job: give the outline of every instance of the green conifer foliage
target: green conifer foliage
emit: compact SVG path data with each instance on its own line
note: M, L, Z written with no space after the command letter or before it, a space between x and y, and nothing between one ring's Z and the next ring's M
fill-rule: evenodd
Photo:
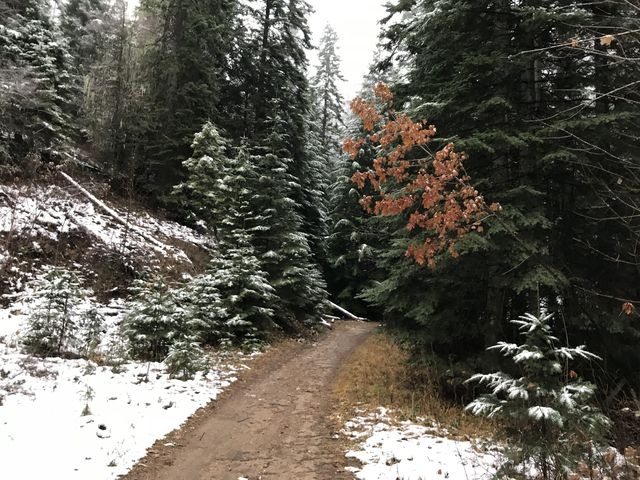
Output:
M68 144L73 130L69 112L73 107L74 84L70 69L70 57L55 27L48 17L43 3L34 1L23 2L3 1L0 6L3 21L0 25L0 79L7 88L3 88L0 97L0 172L13 169L30 153L47 161L60 161L61 151Z
M488 201L502 204L502 214L488 220L484 235L470 235L460 246L460 259L442 258L434 271L418 270L402 258L402 252L411 236L392 219L382 228L394 237L390 248L383 248L378 264L383 280L365 295L393 319L413 330L438 352L456 358L483 355L483 350L509 331L508 319L544 307L564 315L572 338L588 339L598 353L609 351L613 343L623 347L609 358L626 371L624 376L638 378L627 366L631 346L640 336L636 329L619 321L620 302L611 298L638 298L630 265L636 262L632 247L635 229L625 216L631 211L621 206L636 183L636 176L629 171L638 165L637 149L628 142L628 133L639 111L629 84L631 71L637 72L637 63L622 62L614 69L612 57L624 48L624 37L611 43L608 54L591 56L592 50L608 50L600 41L600 35L627 30L630 16L637 19L638 12L613 1L593 6L580 6L569 3L447 0L396 3L390 11L412 12L387 24L387 47L399 53L398 60L408 68L408 75L395 84L399 105L406 106L415 118L424 118L438 127L439 143L454 141L457 149L470 155L465 168ZM618 88L626 93L620 98L594 96L593 91L610 92ZM589 49L580 47L580 39L588 39Z
M239 344L245 344L257 339L265 330L272 328L275 315L274 308L278 303L275 291L267 279L267 275L260 267L260 263L253 250L249 237L243 235L239 230L232 235L233 243L229 243L229 236L210 260L209 269L213 285L219 290L221 299L220 305L225 314L221 319L222 334L220 340L226 340Z
M96 55L82 65L84 76L84 97L81 110L84 132L98 162L109 175L113 188L120 192L132 193L140 174L139 161L139 153L142 148L142 133L147 128L148 114L144 107L143 94L145 90L140 70L141 44L141 35L136 23L127 18L127 3L123 0L115 0L107 11L101 14L99 36L96 40ZM93 30L89 35L92 40Z
M341 72L341 63L337 48L338 37L335 31L331 26L327 25L320 41L318 59L318 63L315 74L311 80L311 86L313 93L313 104L318 125L318 130L321 147L331 161L335 162L340 154L343 134L344 99L341 94L339 87L344 78Z
M104 0L69 0L63 5L60 20L61 29L69 45L69 51L72 56L73 62L80 74L85 75L93 63L97 61L101 51L104 47L105 28L109 22L107 16L109 8L108 2Z
M225 174L225 165L227 161L226 150L226 140L222 138L217 129L212 123L207 122L199 133L195 135L192 145L193 152L192 157L182 163L187 174L187 180L173 189L174 196L182 209L187 211L188 219L191 223L204 222L206 226L215 231L224 211L224 193L220 191L220 182Z
M286 147L285 133L277 127L281 125L276 117L274 124L274 129L254 159L258 173L257 185L252 189L254 193L253 203L256 215L249 231L253 236L256 252L274 288L284 307L276 321L286 328L295 327L298 321L317 311L322 310L326 294L325 285L317 266L314 262L307 235L301 231L302 221L291 192L299 187L295 177L289 173L289 165L292 160Z
M150 26L151 38L147 38L142 68L146 86L145 99L148 113L144 130L143 186L157 197L167 193L170 188L182 179L181 163L189 157L192 135L209 119L219 124L221 91L230 76L230 60L229 51L234 45L240 4L237 0L201 0L186 2L179 0L142 0L140 8L141 21Z
M44 267L43 272L26 285L25 292L22 296L23 301L29 302L30 308L26 332L23 338L23 344L28 352L45 356L59 356L64 353L75 352L78 348L83 349L82 315L81 306L85 298L90 293L82 287L82 279L73 272L61 267ZM85 333L92 334L96 332L90 332L92 326L89 322L89 330Z
M132 354L135 358L152 361L162 361L167 355L172 344L178 339L182 338L186 331L183 312L179 309L174 295L162 278L156 277L148 280L138 280L133 287L135 297L131 305L124 323L124 332L129 341Z
M226 334L224 323L227 313L221 304L221 296L215 276L210 272L205 272L187 280L184 283L176 293L177 301L180 307L181 317L180 325L184 331L184 335L192 337L202 343L215 346Z
M165 360L169 373L172 378L177 378L184 381L192 379L197 372L206 370L207 366L205 353L199 343L190 338L176 341L170 348L169 353Z
M604 443L604 438L610 426L610 421L592 404L595 391L594 385L581 379L575 371L570 369L569 362L598 360L599 358L581 346L574 348L561 346L559 339L553 336L552 315L535 315L527 314L512 322L517 325L525 340L523 344L501 342L490 348L499 351L513 363L520 376L514 376L502 372L474 375L469 381L487 385L492 392L476 399L466 408L474 414L501 420L506 448L506 460L497 473L500 478L530 478L529 472L536 471L540 478L547 480L567 479L571 473L576 472L581 461L589 462L591 458Z

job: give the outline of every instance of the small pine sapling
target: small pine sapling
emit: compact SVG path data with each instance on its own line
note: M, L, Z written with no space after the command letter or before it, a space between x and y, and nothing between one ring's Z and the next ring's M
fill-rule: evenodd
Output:
M80 343L79 347L84 358L91 359L95 356L101 341L104 328L104 318L99 310L93 305L89 309L84 312L80 325L81 334L79 339Z
M217 280L211 273L206 272L191 279L180 288L176 295L184 316L181 320L185 332L196 336L201 343L212 345L216 344L223 335L226 311L221 305L221 298Z
M207 370L206 354L198 342L192 337L186 337L177 341L171 346L169 353L165 360L169 374L173 378L177 378L185 381L193 378L197 372Z
M162 278L156 277L149 280L136 281L133 287L135 298L125 320L124 331L129 341L132 355L138 359L152 361L161 361L165 358L174 339L181 334L178 308L175 297Z
M60 355L71 350L77 342L77 330L79 307L89 292L81 287L82 279L73 272L61 267L45 267L43 272L30 282L20 300L29 304L30 312L27 323L27 329L22 342L28 352L38 355Z
M91 410L89 404L95 397L95 393L93 389L90 385L87 384L86 387L85 391L83 394L83 400L85 401L85 405L81 413L81 416L87 416L92 415Z
M525 338L525 342L521 345L503 342L489 348L498 351L514 362L514 367L522 372L521 378L506 373L476 374L467 381L487 385L491 392L476 399L465 408L473 414L500 420L506 442L505 461L498 471L498 478L526 478L535 470L535 476L544 480L556 480L567 479L580 463L591 458L594 448L603 443L610 424L609 419L591 404L595 386L579 378L576 372L569 369L569 362L579 360L588 361L600 359L596 355L587 351L584 346L573 348L560 346L560 341L552 334L551 315L536 316L527 314L513 321Z

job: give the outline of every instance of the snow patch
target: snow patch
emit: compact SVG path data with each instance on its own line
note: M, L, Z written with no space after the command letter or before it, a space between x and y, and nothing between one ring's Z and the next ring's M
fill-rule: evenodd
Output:
M480 446L479 442L454 440L442 436L437 429L427 427L406 421L395 425L390 418L388 409L380 408L377 413L357 417L346 423L342 433L353 439L363 440L355 449L346 453L347 457L357 459L363 466L359 468L353 467L347 468L360 480L385 480L389 479L420 480L435 478L458 480L489 480L495 475L499 457L497 450L489 451Z

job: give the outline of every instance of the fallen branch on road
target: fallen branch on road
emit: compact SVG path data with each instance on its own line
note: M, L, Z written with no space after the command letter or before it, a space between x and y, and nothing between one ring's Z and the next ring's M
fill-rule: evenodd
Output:
M344 315L353 320L362 321L368 321L368 319L361 317L359 317L353 314L345 309L334 303L330 301L327 301L327 304Z

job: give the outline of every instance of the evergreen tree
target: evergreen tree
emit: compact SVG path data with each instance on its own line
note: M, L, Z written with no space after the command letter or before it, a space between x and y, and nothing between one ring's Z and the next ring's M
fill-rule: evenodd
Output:
M29 302L30 308L27 325L27 329L23 338L23 343L28 352L39 355L48 356L54 355L59 356L64 353L75 351L81 342L80 319L80 306L89 292L81 287L82 279L71 271L60 267L44 267L43 272L27 284L25 292L22 296L22 301Z
M328 235L329 187L335 178L337 165L341 154L341 139L343 132L343 119L344 101L339 91L338 84L344 80L340 71L340 61L337 51L337 34L328 24L320 43L319 62L311 82L310 93L311 97L307 125L307 143L306 156L308 165L303 188L310 198L315 198L317 216L308 220L305 230L310 236L310 245L317 264L322 266L326 272L328 265L326 239Z
M150 27L151 33L144 56L143 69L147 86L146 99L148 111L148 122L144 139L143 183L145 188L157 195L168 193L168 189L182 179L181 164L189 157L191 137L206 121L211 120L217 123L220 118L219 107L222 89L229 76L229 53L235 41L234 37L238 19L240 1L234 0L200 0L189 2L178 0L142 0L140 7L141 20Z
M543 480L567 479L578 470L580 462L589 462L598 447L604 445L604 437L611 423L597 408L591 405L595 390L594 385L580 379L575 371L569 369L569 362L596 360L597 356L587 351L584 346L573 348L560 346L559 339L553 336L551 324L552 315L535 316L528 314L512 322L517 325L525 340L523 344L501 342L491 348L499 351L506 357L512 360L522 376L516 377L504 372L474 375L469 381L487 385L491 389L491 393L481 396L468 405L467 409L474 414L502 420L505 436L506 460L497 473L499 478L527 478L532 466Z
M81 318L78 323L80 328L79 331L80 337L79 346L79 350L84 358L90 359L96 352L102 340L102 336L104 332L104 318L99 309L95 305L91 305L88 309L81 313Z
M625 16L638 14L620 6L612 16L597 11L602 8L561 3L450 0L444 3L432 1L400 2L390 7L391 13L411 12L386 29L387 47L401 53L409 74L396 85L398 105L409 106L411 113L438 126L439 143L454 141L457 149L470 155L465 167L489 202L497 201L505 208L500 216L489 220L484 235L470 235L460 246L458 260L444 256L430 273L402 259L408 243L419 233L402 230L395 218L378 227L392 235L393 241L380 252L378 266L382 281L366 294L369 300L385 309L387 317L412 330L438 353L456 358L478 356L508 330L508 319L527 311L537 311L544 306L565 316L571 334L590 340L599 353L610 342L623 345L624 354L614 360L622 367L639 332L618 320L619 304L607 297L629 297L632 273L624 263L610 261L632 252L629 228L622 226L620 207L614 219L593 221L595 211L606 205L620 205L615 173L622 177L625 190L636 183L633 175L622 176L622 163L635 164L638 157L633 147L619 137L626 136L639 109L630 101L607 107L589 100L589 92L599 88L610 91L628 84L629 64L620 78L613 74L602 88L596 62L583 50L570 47L572 38L584 38L589 25L613 25L622 29ZM593 173L602 166L600 156L623 158L596 181ZM596 241L576 243L587 231ZM626 376L636 376L626 367ZM598 316L590 314L597 307Z
M326 231L325 222L326 213L316 195L323 191L322 176L317 176L319 158L312 157L314 149L307 144L309 103L310 99L306 72L307 60L305 49L311 48L310 33L307 21L311 8L305 0L260 0L251 4L245 13L247 27L242 40L241 64L236 76L235 96L231 101L240 102L220 124L229 132L237 132L239 137L247 137L253 146L262 146L273 132L273 119L278 118L282 131L287 133L281 139L290 160L287 164L288 173L296 180L287 193L295 202L300 215L302 231L307 235L316 261L321 262L325 255L323 240Z
M253 236L257 254L284 307L283 314L278 316L278 321L286 328L295 327L300 319L322 308L325 298L325 285L317 266L314 262L307 235L301 231L302 223L292 191L300 187L295 178L290 172L289 165L292 161L286 146L286 141L282 123L276 118L273 123L273 131L252 161L258 166L258 183L253 189L256 216L249 230Z
M311 81L314 99L314 114L318 120L320 144L327 157L332 163L326 166L331 170L341 152L341 141L344 133L343 128L344 100L339 90L339 82L344 81L340 68L340 58L337 51L338 36L331 26L327 24L320 42L319 51L319 62L314 76Z
M185 335L195 336L198 341L211 345L217 344L226 334L224 323L228 314L222 305L221 294L218 288L217 272L209 271L188 280L176 294L180 306L184 316L182 325Z
M60 18L60 25L63 33L68 42L69 50L74 64L81 75L85 75L90 67L98 60L100 53L104 48L105 23L108 24L107 13L109 9L109 5L106 0L68 0L62 7Z
M169 372L171 377L186 381L193 378L197 372L206 370L207 366L205 353L199 344L191 338L176 341L170 348L169 353L165 360Z
M100 47L85 76L84 100L82 110L87 136L95 156L108 173L116 190L132 192L139 173L139 153L142 147L142 134L148 127L148 113L143 107L143 93L145 89L140 74L140 43L136 29L137 25L127 19L127 3L123 0L116 0L102 17Z
M229 243L229 237L220 245L220 249L213 255L208 268L211 273L212 285L219 290L221 298L220 305L225 314L219 321L222 332L217 340L229 340L235 343L245 343L257 338L261 333L274 325L275 315L274 306L278 305L278 300L274 293L274 288L270 285L265 272L260 269L260 263L254 252L248 236L244 235L239 231L235 231L232 236L234 243Z
M193 152L192 157L182 163L188 176L185 182L174 188L174 197L182 208L188 211L187 215L191 223L204 222L207 227L215 231L220 220L223 216L225 202L222 195L220 182L225 173L226 155L226 140L222 138L217 129L212 123L207 122L199 133L195 135L192 145ZM233 192L227 192L227 196L233 195Z
M63 42L46 12L46 3L34 0L23 2L3 0L0 5L3 20L0 26L0 79L5 86L0 96L0 170L14 169L29 153L46 161L60 161L60 152L69 142L69 138L73 131L73 125L68 113L74 104L73 79L69 69L70 59Z
M251 139L267 137L270 132L271 119L280 114L290 135L286 142L297 168L303 157L304 133L304 117L308 107L306 93L308 88L305 69L307 65L305 49L311 48L310 32L307 22L307 16L312 9L305 0L258 0L247 13L254 23L247 33L246 47L254 56L254 64L249 72L245 72L244 87L249 92L247 117L243 135Z
M185 332L183 311L178 307L174 294L160 277L136 281L132 289L135 296L124 323L124 331L129 341L133 356L142 360L161 361L167 356L170 347L177 339L181 339Z
M274 306L278 301L263 269L261 262L256 258L249 231L253 227L261 229L259 213L264 207L255 199L260 188L258 175L247 145L241 145L234 159L226 155L225 142L212 124L206 124L201 132L194 139L194 157L184 163L190 174L187 181L176 189L181 196L184 207L194 212L194 218L204 221L215 228L218 246L211 259L207 272L185 286L184 295L187 314L192 320L199 319L200 325L196 328L207 343L217 344L222 341L233 341L240 342L255 337L257 332L273 326Z

